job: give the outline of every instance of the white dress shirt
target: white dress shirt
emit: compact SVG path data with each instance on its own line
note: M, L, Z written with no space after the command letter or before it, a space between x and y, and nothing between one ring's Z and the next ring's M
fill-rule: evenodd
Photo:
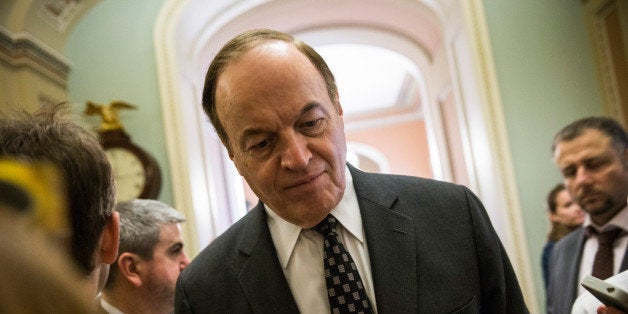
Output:
M324 273L323 258L323 236L314 230L304 229L281 218L270 208L266 207L270 231L284 274L296 303L301 313L329 313L330 310ZM358 203L350 173L347 167L345 173L346 185L343 197L338 205L330 212L340 223L336 229L344 246L348 250L357 266L371 305L376 313L376 302L372 280L370 260Z
M613 244L613 252L614 256L613 263L613 274L618 274L624 256L626 252L626 248L628 244L628 207L624 207L621 211L614 216L608 223L601 227L594 224L593 223L588 215L585 216L584 227L591 225L599 232L603 232L604 231L612 226L616 226L622 228L623 230ZM580 283L586 276L591 274L595 257L599 244L597 236L593 235L585 241L582 258L580 263L579 278ZM578 284L578 295L580 295L586 291L585 288Z
M112 314L124 314L124 313L109 303L104 300L104 298L101 298L100 301L102 307L107 313Z

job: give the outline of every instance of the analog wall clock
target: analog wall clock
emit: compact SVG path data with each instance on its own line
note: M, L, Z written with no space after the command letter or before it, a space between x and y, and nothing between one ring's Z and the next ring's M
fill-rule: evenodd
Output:
M103 119L103 123L98 131L103 147L112 166L116 187L116 201L124 201L137 198L148 199L156 199L159 195L161 187L161 175L159 166L155 159L148 153L132 141L130 137L125 131L118 118L117 111L121 109L132 109L136 107L122 102L112 102L109 106L97 105L88 101L88 107L85 112L87 114L100 114Z

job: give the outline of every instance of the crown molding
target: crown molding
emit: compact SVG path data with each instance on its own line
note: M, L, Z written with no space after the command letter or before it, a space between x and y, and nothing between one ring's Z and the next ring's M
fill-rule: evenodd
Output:
M59 52L45 44L28 32L13 33L0 25L0 59L14 68L29 68L41 74L54 82L63 86L67 86L68 75L71 68L71 62Z

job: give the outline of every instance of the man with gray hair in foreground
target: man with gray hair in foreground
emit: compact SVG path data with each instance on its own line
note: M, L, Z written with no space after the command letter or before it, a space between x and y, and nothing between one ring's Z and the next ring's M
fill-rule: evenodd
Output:
M180 223L186 220L184 216L173 208L159 201L138 199L130 201L118 203L115 209L120 214L120 247L118 257L115 263L111 265L110 274L102 294L101 307L108 313L173 313L174 308L175 284L180 272L191 262L182 249L184 245L180 230Z

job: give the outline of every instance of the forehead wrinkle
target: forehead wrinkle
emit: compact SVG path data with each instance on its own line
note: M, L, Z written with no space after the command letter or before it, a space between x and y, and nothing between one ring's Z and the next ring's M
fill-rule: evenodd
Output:
M301 115L310 110L310 105L316 103L329 115L328 109L320 102L327 102L329 97L322 76L305 56L298 52L293 56L289 58L296 48L286 43L279 41L270 41L245 52L226 66L218 78L216 96L222 101L217 107L217 113L225 129L229 129L226 124L231 124L232 129L243 129L247 126L237 128L238 124L236 117L244 112L252 105L257 112L262 104L268 105L270 111L282 104L271 104L267 101L277 101L278 92L283 89L289 88L286 84L293 86L301 86L301 90L308 92L301 101L308 103L301 110ZM227 134L229 141L235 144L240 142L247 136L269 131L264 128L257 130L253 119L251 131L238 132L234 134ZM294 119L289 112L281 112L279 118L284 124L288 123L292 124ZM325 91L323 94L326 99L316 99L314 90L321 89ZM294 99L282 99L287 103L300 100ZM268 119L258 125L268 126ZM283 79L266 80L270 76ZM297 57L300 62L294 62L293 57ZM314 75L304 75L303 70ZM231 118L229 122L225 121L226 116Z
M300 111L298 116L294 118L289 117L285 117L279 120L289 119L289 122L296 121L300 119L300 118L313 110L317 109L321 109L325 112L327 112L324 107L319 103L315 101L311 102L308 102ZM269 133L273 132L267 128L263 127L252 127L250 128L245 128L243 132L242 131L242 136L241 141L244 141L248 136L252 136L260 134ZM285 125L289 125L292 123L282 123ZM268 120L264 120L264 122L268 122Z
M612 147L609 139L607 144L602 143L606 140L596 141L582 147L571 147L569 151L556 162L562 172L564 169L576 168L596 160L604 160L605 162L612 163L618 156L616 150Z
M608 136L601 136L593 139L590 132L600 132L596 130L588 130L572 140L560 142L557 146L555 154L556 158L564 159L566 157L571 157L571 159L582 159L583 156L597 155L601 155L601 153L613 148L611 140Z
M325 115L329 115L327 109L320 103L316 101L312 101L306 103L301 109L296 117L289 116L279 117L279 121L285 121L281 124L285 126L290 126L294 123L300 119L305 115L314 110L322 110ZM269 120L265 119L264 122L266 126L245 128L242 132L238 142L239 146L243 149L246 145L246 141L249 137L258 135L263 134L271 134L276 132L268 128L266 123ZM284 114L288 114L286 111Z

